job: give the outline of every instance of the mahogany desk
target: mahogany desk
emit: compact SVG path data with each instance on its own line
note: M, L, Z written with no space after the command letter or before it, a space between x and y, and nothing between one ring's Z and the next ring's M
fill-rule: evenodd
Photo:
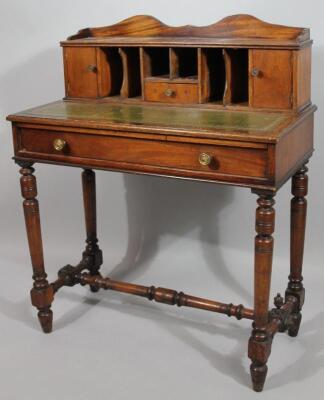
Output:
M315 108L310 101L310 47L309 30L301 28L291 28L268 24L249 16L240 15L227 18L209 27L169 27L150 17L137 16L110 27L85 29L63 42L65 66L66 99L8 116L8 120L12 121L15 161L20 165L21 185L28 240L32 262L34 283L31 293L32 304L38 309L38 316L45 334L52 331L52 316L51 305L57 292L62 286L89 285L92 291L107 289L133 294L166 304L198 308L254 321L248 349L253 387L257 392L263 389L273 337L278 332L287 331L290 336L298 335L305 290L302 281L302 264L306 216L307 172L306 164L313 151L313 116ZM101 276L102 253L97 240L95 176L93 169L100 169L205 181L250 188L257 196L254 266L255 277L253 309L192 296L174 290L115 281ZM57 280L49 284L44 266L39 211L33 164L38 162L83 168L82 180L87 238L81 261L77 266L68 265L59 270ZM269 302L275 217L274 198L276 191L292 177L290 276L284 299L278 294L275 300L275 308L269 310Z

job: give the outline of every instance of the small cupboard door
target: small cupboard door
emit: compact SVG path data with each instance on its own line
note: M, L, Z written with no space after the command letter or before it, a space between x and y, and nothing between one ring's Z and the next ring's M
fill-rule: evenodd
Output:
M250 51L249 71L250 69L250 106L262 108L271 108L288 109L292 107L292 52L288 50L264 50L254 49Z
M96 52L96 47L65 47L64 50L65 74L66 86L66 94L70 97L79 97L92 98L98 96L97 67Z

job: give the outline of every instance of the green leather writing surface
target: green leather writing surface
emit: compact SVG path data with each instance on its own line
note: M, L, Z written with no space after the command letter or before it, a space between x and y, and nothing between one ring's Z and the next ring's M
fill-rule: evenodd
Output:
M277 113L223 110L203 109L196 107L172 107L152 105L138 105L103 102L96 102L58 101L28 110L15 115L39 118L45 118L65 120L86 120L96 122L106 122L108 123L171 128L204 130L211 131L215 130L257 132L271 132L288 119L288 116Z

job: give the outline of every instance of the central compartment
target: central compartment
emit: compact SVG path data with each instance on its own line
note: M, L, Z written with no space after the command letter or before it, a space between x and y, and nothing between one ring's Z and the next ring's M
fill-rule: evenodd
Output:
M195 48L142 48L142 65L143 99L147 101L170 103L190 104L199 103L198 66L198 50Z
M248 74L248 62L249 54L248 49L214 48L173 47L169 48L159 47L143 47L140 52L143 95L143 100L150 101L189 104L201 103L211 103L225 106L239 104L248 106L249 96L248 86L249 81Z

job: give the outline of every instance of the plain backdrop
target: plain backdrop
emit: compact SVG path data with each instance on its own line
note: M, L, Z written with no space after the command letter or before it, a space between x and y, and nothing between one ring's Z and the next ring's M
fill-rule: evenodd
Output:
M189 399L276 398L295 399L297 395L318 398L324 376L323 245L323 154L324 144L322 131L324 102L323 91L324 51L323 2L319 0L306 2L253 0L201 1L143 1L30 0L26 1L0 0L0 126L1 130L0 163L0 339L0 383L1 399L47 399ZM59 41L85 27L109 25L136 14L150 14L171 25L208 25L230 14L247 13L273 23L310 27L313 40L312 99L317 106L315 152L309 164L310 172L309 210L304 265L306 296L303 321L299 337L293 340L283 333L276 336L269 364L269 373L264 392L258 395L251 391L247 350L251 322L233 320L221 315L151 303L146 300L109 292L90 293L86 288L66 288L59 292L54 303L54 332L50 335L42 335L29 300L32 275L22 212L18 168L11 159L13 154L10 124L4 118L8 114L64 97L62 57ZM97 175L99 241L104 253L103 272L127 281L172 288L221 301L253 307L253 246L256 197L248 189L99 171ZM80 171L75 168L36 165L46 266L51 281L59 268L68 263L77 263L80 259L85 237L82 205ZM289 218L290 184L285 184L276 197L275 251L271 297L286 287L289 268Z

